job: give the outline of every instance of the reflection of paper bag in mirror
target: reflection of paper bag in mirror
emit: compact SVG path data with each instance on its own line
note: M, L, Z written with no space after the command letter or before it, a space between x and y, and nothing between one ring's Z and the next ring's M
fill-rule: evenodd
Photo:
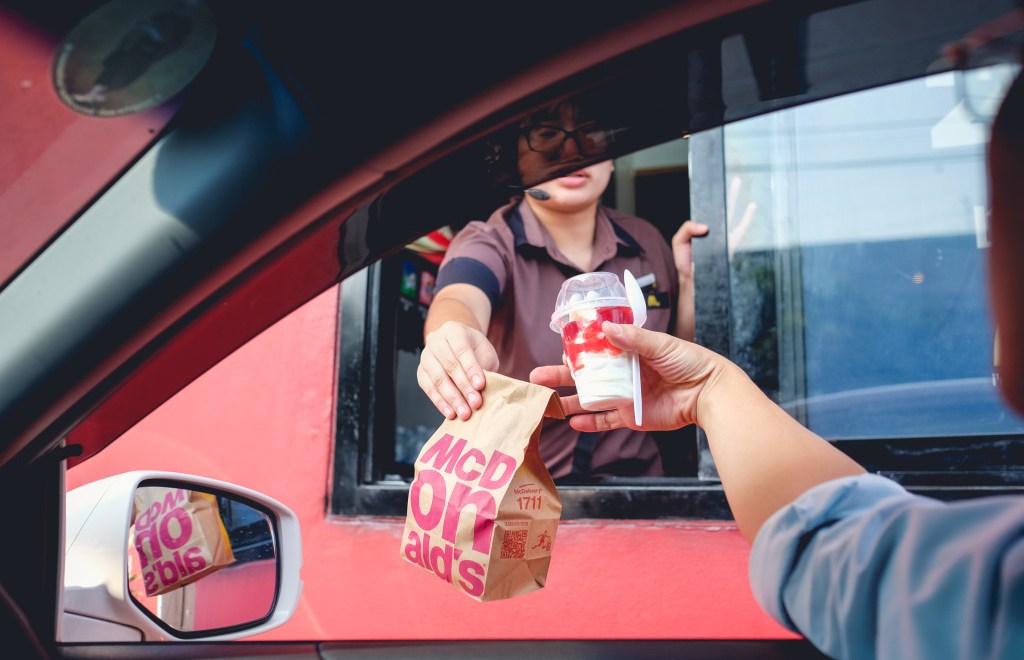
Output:
M488 372L483 406L466 421L446 419L422 449L415 465L415 478L410 489L406 524L400 554L408 561L431 572L473 598L483 601L514 597L541 588L545 583L554 539L562 509L559 495L538 450L540 428L544 416L564 417L559 398L553 390Z
M183 586L235 561L225 527L220 517L216 497L211 494L177 488L142 486L135 491L134 546L138 553L146 594L150 596L159 595Z

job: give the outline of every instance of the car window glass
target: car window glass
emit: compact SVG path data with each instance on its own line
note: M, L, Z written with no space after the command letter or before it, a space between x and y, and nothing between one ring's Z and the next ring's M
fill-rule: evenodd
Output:
M725 127L729 266L733 357L778 401L811 429L831 439L867 438L1023 432L1024 421L1003 404L996 389L997 361L985 287L988 240L984 152L988 126L966 112L956 73L945 73L794 108Z

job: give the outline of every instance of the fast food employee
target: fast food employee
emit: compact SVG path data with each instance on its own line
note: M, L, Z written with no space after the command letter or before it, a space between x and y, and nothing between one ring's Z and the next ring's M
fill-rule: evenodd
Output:
M626 268L639 277L653 275L654 285L647 290L648 319L644 327L693 340L693 275L690 238L707 233L707 226L685 220L668 246L658 229L649 222L599 204L614 169L610 159L587 166L607 151L607 132L576 104L565 102L535 114L520 125L517 140L518 171L537 181L548 172L570 172L518 195L483 222L471 222L455 236L439 268L434 297L424 325L425 343L417 373L418 384L445 417L467 419L486 397L484 369L527 381L533 368L562 361L561 338L549 328L550 316L563 280L583 272L608 271L621 277ZM625 428L602 434L577 432L566 421L547 419L542 430L540 452L553 477L630 476L663 475L661 459L652 434Z

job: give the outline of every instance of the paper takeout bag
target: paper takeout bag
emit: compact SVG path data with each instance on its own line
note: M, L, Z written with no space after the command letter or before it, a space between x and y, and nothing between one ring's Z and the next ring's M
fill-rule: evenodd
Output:
M190 583L235 561L227 533L220 516L215 495L179 488L145 486L136 490L134 505L134 546L137 552L145 590L147 596L161 595Z
M409 492L407 518L400 549L402 558L432 573L474 599L485 601L514 597L541 588L545 582L562 506L557 490L539 452L540 427L544 417L565 417L557 394L553 390L488 372L483 397L485 404L466 421L446 419L422 449L415 464L415 477Z

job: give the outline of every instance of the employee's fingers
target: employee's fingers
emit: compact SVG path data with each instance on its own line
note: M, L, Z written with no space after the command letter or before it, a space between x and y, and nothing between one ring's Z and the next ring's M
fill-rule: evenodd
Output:
M693 237L707 234L709 227L703 224L686 220L672 237L671 246L677 272L683 277L691 277L693 272L693 262L691 241Z
M478 409L482 404L482 397L472 383L470 372L479 373L480 369L472 348L458 341L450 342L446 352L442 353L441 365L444 373L436 375L433 382L446 401L455 408L457 416L464 420L470 417L473 409Z
M672 245L676 246L689 241L692 237L705 235L709 230L708 225L690 220L685 220L673 236Z
M468 384L468 378L460 367L451 367L451 361L447 361L443 367L439 369L435 367L427 370L427 378L433 390L438 394L431 398L436 402L437 396L453 410L456 416L464 420L470 417L473 409L479 408L482 403L481 395ZM438 407L442 412L446 412L443 407ZM458 376L453 375L452 371L456 372Z
M431 333L421 356L420 366L417 372L417 382L438 409L450 420L456 416L463 419L468 419L474 406L479 407L481 400L479 394L473 386L448 337L440 336ZM476 360L471 349L463 352L469 355L474 365Z
M454 411L454 415L464 420L470 417L473 409L479 409L484 402L480 391L487 385L484 370L497 370L499 363L496 351L482 333L458 323L448 322L428 336L421 363L425 371L424 378L430 383L426 388L421 381L421 386L428 394L435 393L432 399L442 413L446 413L445 403ZM438 407L437 396L443 401Z
M455 409L442 394L439 389L435 384L435 376L431 375L431 371L421 358L421 363L417 370L417 382L420 387L439 411L448 419L454 419L456 415ZM441 380L446 379L446 376L440 376ZM438 373L435 369L433 373ZM443 370L439 373L443 374Z
M476 366L467 369L473 387L478 391L483 390L486 385L486 376L484 371L498 371L500 362L496 351L490 343L486 339L477 342L474 349L474 353L476 360Z
M691 237L704 235L710 230L708 225L691 220L686 220L681 225L674 236L674 240L678 239L682 239L687 236Z

